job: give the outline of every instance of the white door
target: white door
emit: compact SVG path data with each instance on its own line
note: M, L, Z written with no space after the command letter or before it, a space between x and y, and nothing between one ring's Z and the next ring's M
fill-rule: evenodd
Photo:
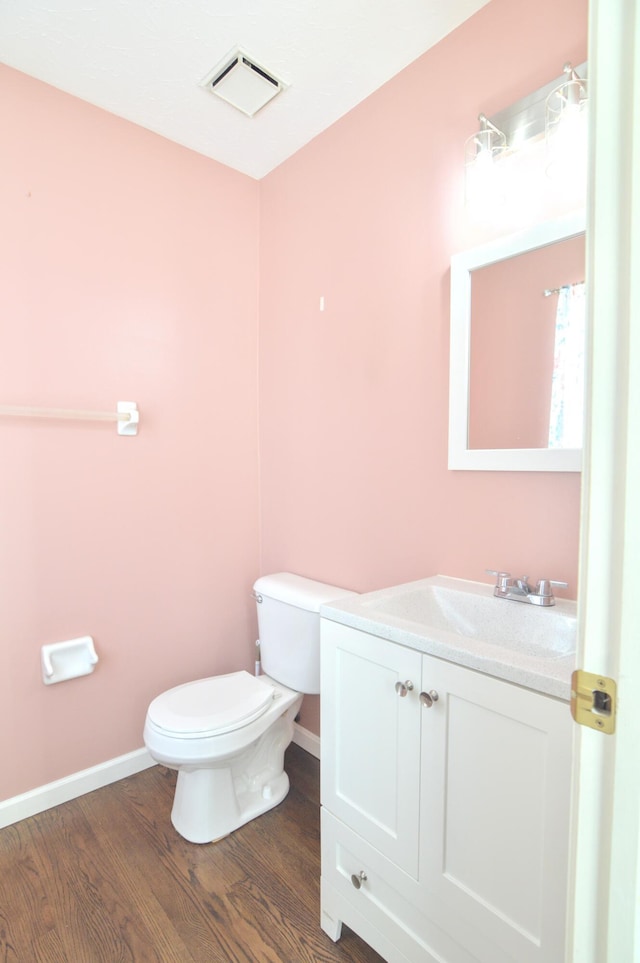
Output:
M569 892L573 907L567 963L638 963L640 959L640 548L640 5L637 0L590 0L590 182L587 241L587 277L589 285L591 381L585 461L579 610L580 616L579 664L584 669L614 677L618 683L617 732L610 736L575 726L576 764L574 776L572 885Z

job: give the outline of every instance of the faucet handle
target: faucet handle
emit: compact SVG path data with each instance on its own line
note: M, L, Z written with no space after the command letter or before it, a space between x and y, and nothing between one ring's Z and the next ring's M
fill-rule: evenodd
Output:
M508 581L511 577L510 573L501 571L491 570L487 569L485 572L496 577L496 587L502 589L506 589L508 586Z
M552 587L563 588L568 588L568 583L563 581L543 579L537 583L536 594L545 597L552 597Z

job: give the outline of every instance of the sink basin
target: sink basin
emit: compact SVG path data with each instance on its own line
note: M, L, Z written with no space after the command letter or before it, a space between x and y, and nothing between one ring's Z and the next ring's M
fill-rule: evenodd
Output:
M413 582L359 595L353 595L322 606L321 615L325 618L363 632L531 689L569 702L577 639L577 604L573 601L558 599L554 606L546 607L494 597L492 585L438 575Z
M400 620L408 630L410 623L419 634L445 632L469 639L546 659L562 658L574 653L576 645L576 624L575 603L559 600L552 607L539 607L531 604L495 598L490 585L440 576L373 593L363 598L362 612L378 618Z

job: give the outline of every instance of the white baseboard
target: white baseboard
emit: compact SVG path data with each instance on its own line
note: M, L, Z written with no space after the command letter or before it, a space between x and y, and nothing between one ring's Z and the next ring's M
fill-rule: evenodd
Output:
M320 737L299 725L298 723L294 723L294 729L293 742L308 752L316 758L320 760Z
M0 829L122 779L156 765L146 749L142 748L37 788L28 792L0 802ZM320 759L320 737L294 722L293 742L316 758Z
M63 778L7 800L0 802L0 829L12 824L92 791L103 787L155 765L146 748L142 748Z

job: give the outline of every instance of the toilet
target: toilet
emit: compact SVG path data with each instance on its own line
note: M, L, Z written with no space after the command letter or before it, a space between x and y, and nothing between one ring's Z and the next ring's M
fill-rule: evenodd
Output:
M171 819L176 831L191 843L214 842L280 803L286 797L290 783L284 769L284 753L293 738L293 725L305 693L318 694L320 689L320 605L355 593L289 573L261 576L253 586L257 605L261 667L264 674L255 676L243 670L179 685L157 696L149 705L144 728L144 742L153 760L178 772Z

